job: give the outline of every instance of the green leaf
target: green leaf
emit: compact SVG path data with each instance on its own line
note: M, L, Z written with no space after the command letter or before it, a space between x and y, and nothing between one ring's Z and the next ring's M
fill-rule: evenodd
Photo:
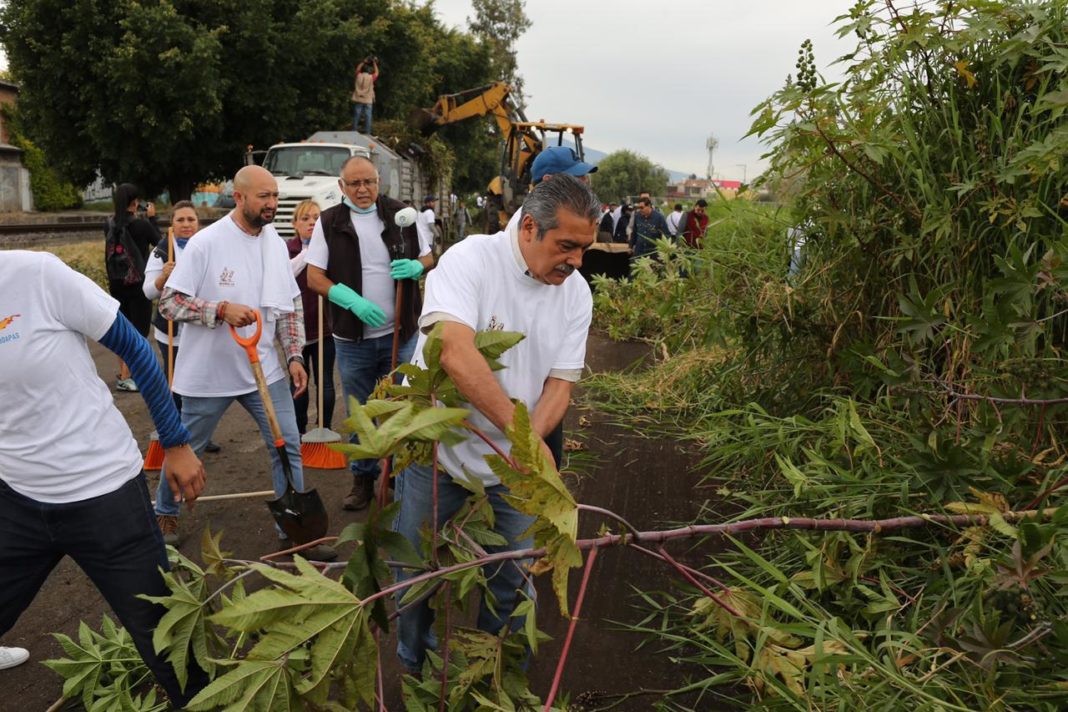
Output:
M191 700L186 708L194 712L220 709L224 712L297 712L304 709L293 685L292 672L285 660L245 660L238 663L232 671L214 680Z
M504 499L518 511L537 518L525 535L534 537L535 546L547 548L545 556L532 570L536 573L553 568L553 585L562 615L568 615L567 582L569 569L582 565L582 555L576 544L578 521L578 509L575 501L561 479L551 459L546 456L541 439L533 430L526 407L521 402L516 405L513 421L505 433L512 445L511 456L522 470L516 470L503 458L498 455L487 456L487 461L494 473L510 490Z

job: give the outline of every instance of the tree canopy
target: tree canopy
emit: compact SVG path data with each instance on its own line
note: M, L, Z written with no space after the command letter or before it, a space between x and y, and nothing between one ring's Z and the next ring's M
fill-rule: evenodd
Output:
M593 189L603 201L614 201L646 191L655 196L664 194L669 178L667 171L644 156L628 150L620 150L610 154L598 163L598 170L591 175Z
M187 196L197 181L228 176L241 165L245 147L303 138L317 130L349 128L351 120L350 98L354 68L359 59L373 52L380 58L381 75L376 88L376 118L402 119L413 107L427 105L438 95L480 85L491 78L489 46L468 33L443 27L429 5L417 6L398 0L167 0L152 3L40 0L10 0L0 12L0 33L13 77L23 85L18 109L28 137L40 145L66 177L76 183L90 183L98 170L109 181L136 181L150 194L168 187L173 198ZM487 139L476 131L449 136L462 174L467 142L481 145Z

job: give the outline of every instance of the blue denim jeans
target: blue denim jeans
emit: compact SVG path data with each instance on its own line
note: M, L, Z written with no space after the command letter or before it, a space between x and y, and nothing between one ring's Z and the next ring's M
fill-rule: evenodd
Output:
M523 618L511 619L511 614L521 600L520 589L533 598L534 592L528 572L530 560L517 560L484 566L484 572L495 604L492 610L482 599L477 624L479 629L495 635L507 624L514 631L523 625ZM393 528L407 539L416 549L420 551L420 531L432 518L433 471L430 467L416 464L408 467L397 478L394 498L402 504ZM427 649L436 649L437 642L431 629L435 615L425 601L406 609L398 619L398 657L407 670L414 673L421 669ZM534 517L520 513L502 499L509 491L503 484L486 488L495 517L495 531L509 542L503 546L485 546L487 553L525 549L533 545L532 538L519 538L534 523ZM438 528L461 508L470 493L439 468L438 479ZM395 577L399 583L412 576L411 570L394 569ZM398 608L407 588L397 594Z
M363 133L367 135L371 135L372 123L372 104L353 102L354 111L353 126L353 131L359 131L359 123L362 116L365 120L366 129Z
M279 456L275 448L266 413L258 391L241 395L217 397L184 397L181 418L191 437L190 443L198 457L202 454L221 418L231 404L236 400L255 420L267 445L272 465L273 490L278 497L286 490L286 481ZM304 490L300 442L300 436L297 428L293 401L289 391L288 379L282 378L267 386L285 442L292 471L294 488L300 491ZM160 482L157 490L155 510L158 514L177 516L180 511L180 504L173 501L173 495L165 477L165 472L161 472ZM282 532L276 527L281 537Z
M347 414L350 397L355 397L359 403L364 404L379 381L391 372L393 334L389 334L357 342L335 339L336 362L340 376ZM350 467L353 475L374 478L378 476L380 469L378 459L352 460ZM407 342L400 344L398 351L398 365L410 362L414 352L417 336L413 335ZM349 441L357 445L359 438L353 435Z
M22 496L0 480L0 583L0 636L10 630L63 556L70 556L94 583L132 638L138 652L177 708L181 707L208 683L205 673L192 663L184 693L179 687L172 665L154 653L153 633L167 609L136 597L140 594L159 596L170 594L158 569L169 569L163 541L151 505L143 472L111 493L76 502L60 504L44 503Z

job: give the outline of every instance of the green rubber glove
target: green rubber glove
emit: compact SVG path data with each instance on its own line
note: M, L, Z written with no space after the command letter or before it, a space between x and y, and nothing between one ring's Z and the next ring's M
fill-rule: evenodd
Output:
M413 259L396 259L391 262L391 268L390 275L394 280L409 279L416 279L423 273L424 267L420 261Z
M363 297L346 285L337 283L328 291L328 297L330 301L345 309L352 311L362 322L373 328L381 326L385 321L385 314L377 305Z

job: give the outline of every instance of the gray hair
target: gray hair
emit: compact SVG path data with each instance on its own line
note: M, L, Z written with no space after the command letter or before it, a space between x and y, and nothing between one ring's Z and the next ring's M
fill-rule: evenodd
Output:
M601 215L601 203L587 183L567 174L554 174L552 177L537 184L524 201L522 207L523 215L530 215L538 227L537 240L543 239L546 233L558 227L557 211L562 208L579 217L595 222Z

